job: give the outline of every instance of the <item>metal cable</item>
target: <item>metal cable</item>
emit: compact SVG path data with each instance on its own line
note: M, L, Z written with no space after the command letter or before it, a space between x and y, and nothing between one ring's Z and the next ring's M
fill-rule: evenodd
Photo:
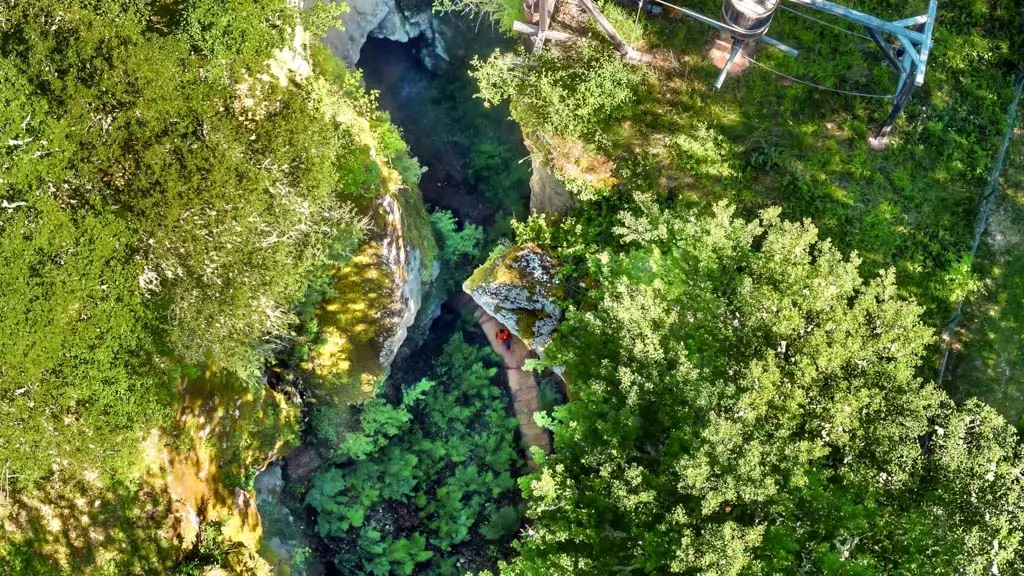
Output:
M644 0L640 0L637 11L634 23L632 37L630 43L635 43L637 40L637 29L641 12L643 8Z
M970 263L972 268L984 232L987 226L988 217L998 191L999 181L1008 147L1015 131L1017 110L1018 104L1024 91L1024 66L1015 77L1015 91L1007 115L1007 121L1000 147L990 174L985 194L982 198L970 254ZM938 384L942 384L953 345L956 331L962 316L966 296L963 296L942 334L943 346L944 350L937 379Z
M832 88L801 79L792 76L776 70L761 63L748 56L747 60L759 67L778 76L782 77L805 86L817 89L845 95L859 97L883 99L891 99L895 97L896 93L886 94L873 94Z
M861 38L872 41L872 37L858 33L830 23L814 17L797 10L787 7L789 6L781 5L782 9L807 19L818 23L830 28Z

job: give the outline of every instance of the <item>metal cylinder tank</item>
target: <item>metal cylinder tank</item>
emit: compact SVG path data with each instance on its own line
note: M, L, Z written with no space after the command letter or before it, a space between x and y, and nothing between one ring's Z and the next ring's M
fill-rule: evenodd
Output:
M730 32L737 38L749 39L759 37L765 33L779 4L780 0L723 0L722 13L724 22L733 28Z

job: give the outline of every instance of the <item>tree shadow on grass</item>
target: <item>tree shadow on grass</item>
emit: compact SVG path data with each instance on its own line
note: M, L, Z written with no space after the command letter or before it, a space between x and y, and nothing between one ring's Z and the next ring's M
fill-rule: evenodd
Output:
M0 501L0 575L27 575L86 574L102 568L105 573L120 574L164 574L174 560L175 548L172 541L166 538L170 501L166 496L152 490L134 488L117 482L103 488L78 481L72 485L54 486L47 490L13 496L5 501Z
M1024 425L1024 132L1017 135L1008 155L1000 190L991 212L985 236L975 263L974 274L982 283L982 289L967 302L954 357L956 363L946 386L959 401L975 395L1001 412L1012 424Z

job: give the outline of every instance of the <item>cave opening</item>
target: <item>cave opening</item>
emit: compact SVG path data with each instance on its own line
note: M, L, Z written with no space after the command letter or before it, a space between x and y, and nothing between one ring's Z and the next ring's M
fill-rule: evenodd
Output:
M404 42L372 37L363 45L357 65L368 88L378 92L380 107L388 112L409 146L410 152L425 170L418 185L429 209L449 210L462 222L482 226L488 232L486 249L507 232L510 217L526 217L529 197L529 163L523 161L528 155L519 126L510 120L507 105L489 109L476 96L477 84L470 74L472 56L486 58L495 47L511 40L483 29L477 36L470 30L463 34L451 34L462 39L453 48L454 40L447 40L448 53L442 69L433 72L424 63L424 54L435 54L434 62L442 62L436 56L435 47L421 35Z

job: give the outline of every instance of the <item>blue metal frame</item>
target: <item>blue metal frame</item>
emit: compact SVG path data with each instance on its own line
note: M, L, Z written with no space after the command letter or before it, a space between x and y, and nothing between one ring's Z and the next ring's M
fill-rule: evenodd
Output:
M896 36L915 66L913 71L906 64L904 58L903 73L914 77L915 86L921 86L924 80L928 58L933 42L932 38L937 9L938 0L930 0L926 14L890 22L834 3L827 0L787 0L790 2L823 12L857 23L878 34L884 33ZM923 24L923 30L919 29Z
M923 85L929 56L933 42L933 34L939 0L929 0L927 13L894 21L887 21L826 0L786 0L792 3L825 13L863 26L899 76L893 107L886 121L876 134L876 139L885 140L895 121L911 97L914 88ZM672 4L664 0L651 0L667 7L674 9L693 19L715 28L728 32L745 32L686 8ZM716 79L715 88L720 88L725 79L728 68L736 58L742 45L738 36L734 36L734 43L726 65ZM793 56L798 56L798 50L767 36L759 36L759 40ZM898 59L883 39L882 34L894 36L903 48L902 57ZM913 84L906 83L909 78L913 79Z

